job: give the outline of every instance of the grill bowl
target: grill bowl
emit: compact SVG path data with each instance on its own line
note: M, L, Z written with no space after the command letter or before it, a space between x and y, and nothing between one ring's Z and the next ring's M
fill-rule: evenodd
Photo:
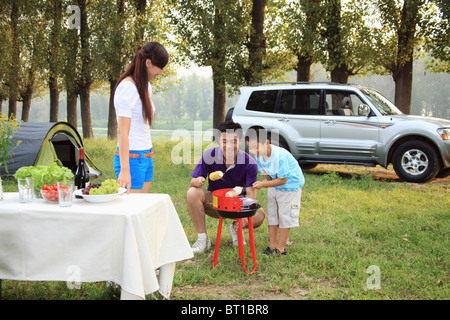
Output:
M229 188L227 189L220 189L213 192L213 208L217 211L218 215L224 218L228 218L233 219L250 217L254 215L261 206L256 203L248 207L243 205L243 201L239 196L235 197L226 197L225 194L233 189Z
M249 217L254 216L256 212L261 207L258 203L256 207L256 208L249 209L245 209L238 211L228 211L216 209L218 215L224 218L236 219L241 218L245 218Z

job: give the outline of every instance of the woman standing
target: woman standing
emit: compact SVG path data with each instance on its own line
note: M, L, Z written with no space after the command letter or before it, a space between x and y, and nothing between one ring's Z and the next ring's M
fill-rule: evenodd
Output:
M153 152L150 128L155 111L152 99L152 90L150 82L163 73L163 70L167 63L169 58L167 51L162 45L156 42L149 42L138 48L134 57L127 69L120 77L115 88L114 103L118 124L119 134L118 145L114 161L114 168L119 186L127 188L127 193L134 192L148 193L153 179Z

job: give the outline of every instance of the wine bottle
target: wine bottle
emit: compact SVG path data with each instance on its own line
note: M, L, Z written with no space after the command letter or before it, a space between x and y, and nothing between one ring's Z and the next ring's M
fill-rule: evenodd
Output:
M80 147L79 152L79 156L78 165L76 169L75 176L75 185L77 189L84 189L86 186L87 182L89 182L89 174L87 166L85 162L84 153L84 149Z
M4 199L3 198L3 185L1 177L0 178L0 200Z

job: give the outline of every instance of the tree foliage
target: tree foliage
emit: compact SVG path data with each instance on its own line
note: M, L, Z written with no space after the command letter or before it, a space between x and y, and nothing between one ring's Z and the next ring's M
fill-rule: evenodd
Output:
M418 55L427 55L430 71L448 73L450 69L450 11L448 1L442 0L231 0L174 1L148 0L44 0L5 0L0 2L0 103L8 100L8 113L15 115L17 100L22 102L22 121L28 121L32 99L45 92L50 92L50 121L58 121L59 93L66 92L67 121L77 127L77 101L81 100L83 133L85 137L92 136L90 92L103 86L110 94L108 136L115 139L117 130L113 102L113 93L116 82L134 54L136 47L144 42L155 40L164 44L170 51L170 62L164 73L168 79L179 65L193 64L211 67L213 80L212 110L199 111L193 107L201 103L198 98L202 89L196 81L186 86L190 92L182 102L173 100L170 108L175 116L181 114L175 110L177 102L187 108L180 113L194 119L213 115L215 127L225 118L226 93L236 91L240 86L281 79L285 73L296 69L298 81L309 81L311 66L320 61L331 75L331 81L346 83L351 75L372 73L391 75L396 84L395 103L407 114L411 107L413 63ZM67 7L71 5L77 5L81 12L78 28L69 28L68 21L74 13ZM167 80L159 80L154 87L154 91L164 90Z
M442 19L437 6L432 1L424 0L376 0L376 10L379 15L380 26L371 29L376 36L377 42L374 48L375 54L374 67L380 74L384 71L391 75L396 84L395 103L398 108L406 114L410 114L411 108L413 61L420 52L420 48L424 42L435 57L439 57L445 63L449 56L441 53L449 50L448 33L447 37L447 43L441 41L442 32L448 29L448 19Z
M450 73L450 5L448 1L444 0L435 0L428 3L429 18L423 20L423 29L425 30L424 41L424 49L430 53L432 58L429 63L429 68L434 72Z
M173 7L169 12L169 16L178 36L173 45L188 59L200 66L211 66L213 73L214 99L213 106L213 124L216 128L225 116L226 83L233 83L239 72L235 66L240 64L240 51L247 34L244 26L248 25L249 12L250 8L247 1L237 0L215 1L209 0L200 2L188 0L170 2Z

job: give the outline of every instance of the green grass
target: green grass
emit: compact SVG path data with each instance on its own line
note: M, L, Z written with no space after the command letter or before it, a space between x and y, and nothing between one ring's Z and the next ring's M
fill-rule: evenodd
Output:
M399 182L388 170L392 177L378 179L372 171L362 167L321 166L309 172L305 172L306 184L303 190L300 218L300 227L291 230L290 240L294 243L287 247L288 255L283 257L267 257L259 253L270 243L266 222L255 231L257 258L256 274L248 275L243 272L237 249L231 245L231 238L227 229L230 219L224 221L218 264L215 270L211 268L213 251L195 256L192 260L178 263L172 291L172 299L182 300L187 299L336 299L348 300L361 299L390 299L443 300L449 298L449 255L450 179L419 185ZM177 142L159 140L154 142L155 174L151 192L170 194L190 243L196 240L196 233L186 207L186 194L194 164L172 164L171 153ZM104 283L83 283L81 290L68 290L63 282L30 282L3 280L3 299L114 299L119 297L118 290L109 287ZM100 180L114 177L112 161L116 143L105 139L85 140L86 151L104 173ZM375 290L367 287L367 280L370 275L366 271L371 264L380 267L380 289ZM208 235L214 243L218 220L207 218ZM258 191L258 200L265 209L267 202L266 190ZM14 179L5 179L6 191L17 190ZM252 267L248 245L246 248L248 270ZM152 294L147 299L157 299L159 294Z

